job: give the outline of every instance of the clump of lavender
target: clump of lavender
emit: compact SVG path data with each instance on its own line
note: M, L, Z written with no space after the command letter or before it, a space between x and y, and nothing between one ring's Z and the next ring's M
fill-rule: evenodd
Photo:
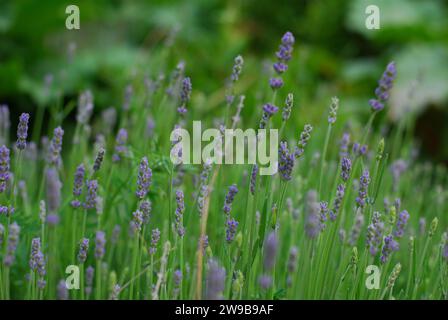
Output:
M152 204L150 201L146 200L145 200L141 202L139 206L139 210L142 212L143 224L145 224L146 225L149 221L151 216Z
M226 239L227 243L231 243L234 240L238 225L239 224L235 219L231 218L229 219L228 219L226 223L227 227L226 232Z
M157 229L153 229L151 233L151 241L149 251L150 255L154 255L155 254L157 250L157 246L160 239L160 233L159 229L155 228Z
M340 150L339 154L341 158L348 157L348 148L350 141L350 134L346 132L344 132L342 137L339 144L340 144Z
M278 239L275 231L272 231L265 239L264 247L263 260L264 274L261 275L258 280L261 288L265 290L269 289L272 285L272 276L268 273L272 272L276 262L277 253L278 249Z
M175 228L177 233L179 237L183 237L185 233L185 231L182 220L185 209L184 198L184 194L181 190L177 190L176 193L176 199L177 207L175 213Z
M28 134L28 130L29 114L27 113L22 113L19 119L19 122L17 130L17 138L16 145L17 149L22 150L26 149L27 141L26 141Z
M62 143L63 139L64 131L61 127L58 127L54 129L54 134L49 147L49 163L54 166L58 167L60 166L62 161L61 158Z
M210 260L208 263L208 270L206 278L206 300L223 300L223 294L225 287L226 272L224 268L219 266L218 262L214 260Z
M83 205L86 210L87 208L87 210L96 208L97 202L98 182L97 180L89 180L91 181L87 181L86 186L87 184L87 192L85 202Z
M298 144L298 145L295 150L295 155L296 159L300 158L303 155L304 151L305 148L311 136L311 131L312 133L313 128L311 125L307 124L304 127L303 131L301 132L300 137Z
M200 249L202 246L202 251L204 255L206 251L206 250L209 245L209 240L207 235L204 235L200 237L198 243Z
M78 258L78 262L81 264L85 263L86 259L87 259L87 255L89 247L89 239L85 238L82 238L79 244L79 250L77 258Z
M355 246L359 238L364 222L364 215L358 212L355 217L355 222L351 230L349 242L350 245Z
M204 204L205 198L207 197L208 191L208 179L212 168L212 164L210 159L208 159L204 162L202 171L200 175L200 179L199 193L198 197L197 204L199 215L202 215L202 212Z
M0 206L0 216L3 215L7 217L8 217L12 216L15 211L14 207L10 206L9 207L7 206Z
M259 125L260 130L261 129L265 129L267 125L269 120L274 114L278 112L279 108L277 106L268 103L263 106L263 109L262 118Z
M278 60L273 66L275 71L279 76L283 74L287 69L287 64L291 57L295 40L293 34L290 32L286 32L283 36L281 40L281 45L280 43L279 49L276 54ZM281 88L283 85L283 81L281 77L271 78L269 81L271 88L274 90Z
M20 229L19 225L15 222L13 222L9 227L8 240L7 238L6 254L4 257L3 262L6 267L10 267L15 261L15 255L19 240L20 230Z
M80 197L82 193L82 189L84 181L85 172L85 168L83 164L82 164L77 167L74 177L73 195L76 199L71 202L72 207L75 208L79 208L81 204L81 203L78 198Z
M343 157L341 163L341 177L344 182L347 182L350 176L350 175L352 164L350 159L346 157Z
M250 193L253 195L255 195L256 186L256 182L258 171L258 165L256 164L254 164L252 168L251 174L250 177Z
M93 167L93 171L96 172L100 170L103 160L104 160L105 150L103 147L99 147L101 148L99 149L96 157L94 163Z
M319 233L321 229L319 211L320 213L320 207L317 201L317 193L314 189L307 192L306 201L306 211L307 215L305 223L305 233L310 239L314 239Z
M343 184L339 184L337 187L336 196L333 203L333 208L330 212L330 219L333 221L335 221L339 212L344 196L345 192L345 185Z
M331 102L329 114L328 119L328 123L332 125L336 122L337 116L337 111L339 107L339 99L336 97L332 97Z
M390 91L392 88L396 75L396 71L395 62L390 62L387 66L381 78L378 83L378 86L375 91L376 98L368 101L370 105L374 111L381 111L384 107L384 105L387 101L389 99Z
M113 162L118 162L124 157L127 155L127 150L128 150L126 145L128 138L128 134L127 130L123 128L119 130L117 134L116 139L115 151L112 157Z
M4 145L0 147L0 193L3 193L6 189L8 182L10 179L10 153L9 149L5 146Z
M384 237L384 242L380 259L383 264L387 261L391 253L399 250L399 245L394 239L392 235L391 235Z
M289 151L287 144L287 142L283 141L281 143L280 141L279 156L278 170L280 174L280 175L283 180L287 181L291 180L291 176L294 165L295 159L295 155Z
M95 258L99 260L100 260L104 257L105 253L105 249L106 241L105 233L102 231L98 231L96 232L95 243Z
M80 94L78 101L77 113L77 117L76 118L78 123L84 125L88 124L90 118L92 114L94 108L93 99L93 95L91 91L90 90L86 90Z
M366 203L368 187L370 182L369 170L364 170L362 175L360 178L359 182L359 186L358 197L356 198L356 202L360 208L364 208L364 207Z
M229 187L228 192L226 196L223 208L224 213L228 216L230 215L230 213L235 196L238 192L238 189L235 183Z
M367 246L371 255L374 256L378 253L380 245L381 245L384 231L384 224L381 220L381 217L379 212L374 212L373 215L372 219L372 223L367 227L367 235L366 240Z
M283 108L282 115L282 119L285 123L290 117L293 105L293 94L291 93L289 93L285 101L285 107Z
M181 104L179 108L176 110L182 115L184 115L187 111L186 106L188 101L190 100L192 89L191 79L189 77L185 77L182 81L182 85L180 95Z
M395 228L393 235L397 238L401 238L404 234L404 230L406 225L408 221L410 216L408 212L405 210L403 210L403 211L399 213Z
M368 148L367 145L361 145L357 142L353 144L352 149L352 154L353 152L354 156L359 157L366 155L367 153Z
M177 297L180 291L180 285L182 281L182 271L178 269L174 272L173 276L174 280L174 288L173 290L174 298L178 298Z
M136 195L139 200L143 200L143 198L147 195L152 179L152 171L149 166L148 159L145 157L141 160L138 172L137 188Z
M42 252L41 251L41 245L40 238L35 238L32 240L30 260L29 263L30 267L33 272L37 272L37 275L40 277L38 281L38 286L41 290L45 287L46 283L44 279L43 278L46 274L46 264L44 256Z
M61 192L62 184L60 181L58 171L54 168L51 167L46 170L46 193L47 201L46 201L49 213L55 213L59 208L61 200Z

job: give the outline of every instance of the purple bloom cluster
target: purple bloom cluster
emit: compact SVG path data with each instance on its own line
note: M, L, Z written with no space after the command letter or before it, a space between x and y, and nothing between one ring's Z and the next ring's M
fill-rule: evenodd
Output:
M238 80L241 73L244 62L243 58L241 55L237 55L239 56L235 57L231 77L230 77L232 82L236 82Z
M127 130L123 128L119 130L117 134L116 139L115 151L112 157L113 162L118 162L124 157L127 155L127 150L128 150L126 145L128 138L128 134Z
M340 152L339 154L341 158L346 157L348 157L348 148L350 141L350 134L346 132L344 132L342 137L339 144L340 144Z
M47 201L46 201L49 213L55 213L59 208L61 200L61 193L62 183L60 182L59 175L57 169L51 167L46 170L46 193Z
M7 217L13 216L12 215L15 211L14 207L10 206L4 206L0 205L0 216L3 215Z
M303 155L304 151L305 148L311 136L311 131L312 133L313 128L311 125L307 124L304 127L303 131L301 132L300 137L298 144L298 145L295 150L295 156L296 158L300 158Z
M98 231L96 232L95 243L95 258L99 260L100 260L104 257L105 253L106 237L104 232L102 231Z
M182 81L182 86L180 94L181 104L181 106L176 110L182 115L183 115L187 112L186 105L189 100L191 95L192 89L191 79L189 77L185 77Z
M93 167L93 171L96 172L100 170L103 160L104 160L105 150L102 146L98 151L97 155L95 159Z
M354 246L356 245L358 240L361 233L362 228L364 223L364 218L363 214L358 212L355 217L355 222L351 230L351 232L349 242L350 245Z
M15 261L15 255L16 251L19 241L20 229L19 225L15 222L14 222L9 226L9 230L7 243L6 250L6 254L3 259L3 262L6 267L10 267Z
M86 259L87 259L87 255L89 247L89 239L85 238L82 238L79 245L78 260L78 262L81 264L85 263Z
M160 239L160 233L159 229L155 228L157 229L153 229L151 233L151 241L149 251L150 254L153 255L155 254L157 250L157 246Z
M281 45L280 43L279 49L276 54L278 61L273 65L274 71L279 75L283 74L287 69L287 64L291 57L295 40L293 34L290 32L286 32L283 36L281 40ZM271 78L269 81L271 88L275 90L281 88L283 85L283 81L281 77L276 78Z
M148 161L149 160L145 157L141 160L138 172L137 187L136 195L139 200L141 200L147 195L152 179L152 171L149 166Z
M10 178L10 153L9 149L5 146L4 145L0 147L0 193L2 193L6 190L7 184Z
M87 209L92 209L96 208L97 200L98 184L97 180L89 180L91 181L87 181L86 186L87 184L87 190L86 199L84 204L84 208Z
M218 262L214 260L210 260L208 263L208 270L206 278L206 300L223 300L223 292L225 288L226 270L222 267L219 266Z
M256 164L254 164L252 168L251 174L250 177L250 191L252 195L255 195L256 186L256 182L258 171L258 165Z
M141 231L143 223L143 215L141 211L139 210L138 210L133 213L133 218L130 223L130 234L133 235L138 233Z
M380 213L378 212L374 212L373 215L372 219L372 223L367 227L367 236L366 238L367 246L371 255L374 256L376 255L382 242L384 230L384 224L381 220Z
M197 206L199 215L202 215L203 206L208 193L208 179L212 168L212 164L210 160L208 159L203 163L203 168L200 175L200 179L199 193L197 201Z
M360 178L359 183L359 187L358 196L356 199L357 204L360 208L364 208L366 201L368 188L370 181L369 171L368 170L364 170L362 175Z
M404 229L408 221L410 216L408 212L405 210L403 210L403 211L399 213L395 228L393 235L397 238L399 238L403 237L404 233Z
M343 184L339 184L337 187L336 196L333 203L333 208L330 212L330 219L333 221L335 221L339 212L343 199L345 192L345 185Z
M387 66L381 78L378 83L378 86L375 91L376 98L369 101L370 105L374 111L379 111L383 109L385 103L389 98L391 88L392 90L393 82L395 79L397 71L394 62L390 62Z
M83 164L82 164L77 167L74 177L73 196L74 194L75 199L71 203L72 207L76 208L80 208L81 203L78 198L80 197L82 193L82 189L84 181L85 172L85 168Z
M231 218L229 220L228 218L226 225L227 225L226 234L226 240L229 244L230 243L234 240L238 225L239 224L235 219Z
M78 101L77 116L76 118L78 123L84 125L88 123L91 116L94 108L93 99L93 95L91 91L90 90L86 90L80 94Z
M394 239L392 235L391 235L384 237L384 242L380 259L383 264L387 261L391 253L399 250L399 245Z
M91 266L88 266L85 272L85 281L86 283L85 292L88 297L91 294L92 290L93 281L94 277L94 273L95 269Z
M283 180L287 181L291 180L291 176L294 165L295 159L295 154L290 152L287 145L287 142L283 141L281 143L280 141L279 156L278 170L280 174L280 175Z
M230 213L235 196L238 192L238 189L235 183L229 187L228 192L226 196L225 201L223 208L224 213L228 216L230 215Z
M43 253L42 254L40 246L41 248L40 238L34 238L32 241L30 260L29 264L32 271L37 272L40 278L38 282L38 286L41 290L45 287L46 283L44 279L43 278L46 274L46 262Z
M17 149L22 150L26 149L27 141L26 141L28 134L28 130L29 114L27 113L22 113L19 119L19 122L17 130L17 140L16 145Z
M69 299L69 295L68 290L66 284L66 280L62 279L58 282L57 289L57 299L60 300L67 300Z
M341 162L341 177L344 182L347 182L350 176L351 169L352 165L350 158L344 157Z
M50 164L55 166L58 167L61 165L61 154L64 131L61 127L58 127L54 129L54 134L50 144L49 151L49 159L48 159Z
M333 97L332 100L330 107L330 109L328 119L328 123L330 124L334 124L336 121L337 115L337 111L339 107L339 100L337 97Z
M283 108L282 115L282 119L283 121L287 121L290 117L293 105L294 98L292 93L289 93L285 101L285 107Z
M319 216L320 211L320 207L317 201L317 192L314 190L309 190L306 196L306 211L307 215L305 223L305 232L307 236L311 239L316 238L319 233L321 229L320 214Z
M185 229L183 226L183 216L185 209L184 198L184 194L181 190L177 190L176 193L176 199L177 207L175 213L175 225L176 231L179 237L183 237L185 233Z
M263 106L263 109L262 118L259 125L260 130L261 129L265 129L267 125L269 120L274 114L278 112L279 108L277 106L268 103Z
M321 225L320 227L322 232L325 228L325 223L327 220L328 213L329 211L328 206L328 202L324 201L320 201L322 202L319 202L320 212L320 220Z
M151 216L152 204L150 201L146 200L145 200L141 202L139 206L139 210L142 212L143 224L147 224L149 221Z

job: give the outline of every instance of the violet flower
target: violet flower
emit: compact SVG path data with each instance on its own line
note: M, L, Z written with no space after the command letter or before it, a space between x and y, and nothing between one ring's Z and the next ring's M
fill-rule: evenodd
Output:
M51 167L46 170L46 196L47 200L46 200L48 211L51 213L55 213L59 209L61 201L61 193L62 183L60 182L59 175L57 169Z
M360 178L359 183L359 187L358 196L356 199L357 204L360 208L364 208L364 207L366 203L368 187L370 182L369 170L364 170L362 175Z
M226 196L223 208L224 213L228 216L230 215L230 213L235 196L238 192L238 189L235 183L229 187L228 192Z
M223 300L223 294L225 287L226 272L224 268L219 266L219 264L214 260L210 260L208 263L208 270L206 278L206 300Z
M116 139L115 151L112 157L113 162L118 162L124 157L127 155L127 150L128 150L126 145L128 138L128 134L126 130L124 129L120 129L117 134Z
M283 141L281 142L280 143L280 147L278 152L279 154L278 170L280 174L280 176L284 181L288 181L292 178L291 176L294 165L295 159L295 154L292 152L290 152L287 146L287 142Z
M376 98L368 101L370 105L374 111L379 111L383 109L385 104L389 98L390 94L390 90L392 89L393 83L395 79L397 71L394 62L390 62L387 66L381 78L378 83L378 86L375 91Z
M19 225L15 222L13 222L9 227L8 240L7 238L6 254L3 259L3 264L7 267L11 267L15 261L15 255L18 244L19 241L20 229Z
M17 149L22 150L26 149L27 141L26 141L28 134L28 130L29 114L27 113L22 113L19 119L19 122L17 130L17 140L16 145Z
M155 228L157 229L153 229L151 233L151 239L149 251L150 255L154 255L155 254L157 250L157 246L160 239L160 233L159 229Z
M179 237L183 237L185 233L185 229L183 226L183 222L182 222L184 211L185 211L184 196L183 192L181 190L177 190L176 193L176 199L177 207L175 213L175 225L176 231Z
M227 243L231 243L234 240L238 225L239 224L235 219L231 218L232 219L228 219L226 223L227 227L226 232L226 239Z
M145 157L141 160L138 172L137 187L136 195L139 200L143 200L143 198L147 195L152 179L152 172L149 166L148 159Z
M71 202L72 207L76 208L80 208L81 203L78 198L80 197L82 193L82 189L84 181L85 172L85 168L83 164L82 164L77 167L74 177L73 195L76 199Z
M100 260L104 257L105 253L105 249L106 241L105 233L102 231L98 231L96 232L95 243L95 258L99 260Z
M5 146L4 145L0 147L0 193L3 193L6 189L8 183L10 179L10 153L9 149Z

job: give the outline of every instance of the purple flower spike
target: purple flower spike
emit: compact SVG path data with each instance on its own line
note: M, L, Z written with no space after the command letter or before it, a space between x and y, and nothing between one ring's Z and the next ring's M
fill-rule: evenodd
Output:
M19 240L20 230L20 229L19 225L15 222L13 222L9 227L9 231L6 250L6 254L3 259L3 262L6 267L10 267L15 261L15 255Z
M61 127L58 127L54 129L54 135L52 140L51 141L49 149L49 163L54 166L59 167L62 161L61 158L62 143L63 139L64 131Z
M366 204L367 194L368 188L370 181L369 171L365 169L359 181L359 189L358 196L356 199L357 204L360 208L364 208L365 204Z
M89 247L89 239L85 238L83 238L80 243L79 245L78 260L79 263L82 264L86 261Z
M4 145L0 147L0 193L2 193L6 190L7 184L10 178L10 153L9 149L5 146Z
M26 141L28 134L28 130L29 114L27 113L22 113L19 119L19 124L17 130L17 140L16 145L17 149L22 150L26 149L27 141Z
M95 258L99 260L100 260L104 257L105 253L106 237L104 232L102 231L98 231L96 232L95 245Z
M345 186L344 184L340 184L337 188L336 196L333 203L333 208L330 212L330 219L331 221L335 221L339 212L340 207L342 203L343 198L345 193Z
M214 260L210 260L208 263L208 270L206 278L206 300L223 300L223 292L225 288L226 272L224 268L219 266L219 264Z
M128 132L124 129L120 129L117 134L116 140L115 151L112 157L113 162L118 162L124 157L127 155L127 148L126 144L128 139Z
M139 200L141 200L147 195L152 179L152 172L150 168L148 163L148 159L145 157L141 160L138 173L137 188L136 195Z
M281 143L280 141L279 156L278 170L280 174L280 175L283 180L287 181L291 180L291 176L295 161L295 154L292 152L290 152L287 146L287 142L283 141Z
M350 134L348 133L344 133L340 142L340 153L339 153L341 158L346 157L348 157L348 146L350 142Z
M151 235L151 242L149 250L149 252L152 256L153 255L155 254L157 250L157 246L160 239L160 233L159 229L155 228L157 229L153 229Z
M395 228L394 235L396 238L400 238L403 237L405 227L408 221L410 216L408 212L405 210L403 210L398 216L398 217Z
M376 256L382 241L384 229L384 223L380 220L380 216L379 212L374 212L372 220L372 223L368 226L367 231L367 236L366 240L369 251L372 256Z
M341 162L341 177L344 182L347 182L350 176L351 166L352 166L351 161L349 158L344 157Z
M271 231L266 238L264 245L263 264L265 272L266 271L270 271L274 268L276 261L277 254L278 248L278 239L276 234L275 231Z
M61 193L62 183L60 182L59 175L56 169L49 167L46 172L46 192L47 202L46 200L48 211L51 213L55 213L59 208L61 200Z
M180 114L183 115L187 112L186 105L189 100L190 100L192 89L191 79L189 77L185 77L182 81L182 86L180 95L181 101L181 106L177 109Z
M229 216L235 196L238 192L238 189L235 183L229 187L228 192L226 196L224 205L223 210L226 215Z
M255 195L256 183L257 176L258 170L258 166L259 165L255 164L254 165L251 172L250 181L250 191L252 195Z
M387 261L391 253L399 250L399 244L394 240L392 235L391 235L384 237L384 242L382 250L382 254L380 259L383 264Z
M276 53L276 56L279 62L274 63L273 67L275 72L279 75L283 74L288 69L287 62L291 59L293 47L295 41L294 37L291 32L287 32L283 35L279 49ZM269 81L271 88L274 90L281 88L283 85L283 80L280 78L271 78Z
M269 120L279 109L278 107L268 103L263 106L263 111L262 118L260 122L259 128L261 129L265 129Z
M227 221L226 237L226 241L229 243L230 243L234 240L238 225L239 223L234 219L232 218Z
M98 183L97 180L89 180L91 181L87 181L86 186L87 184L87 192L86 199L84 204L84 208L87 209L92 209L96 208L97 200Z
M379 82L378 81L378 86L375 90L376 99L372 99L368 102L374 111L379 111L383 109L385 104L389 98L390 94L390 90L391 90L393 86L393 82L395 79L397 71L394 62L390 62L387 66Z
M85 168L83 164L82 164L77 167L74 178L73 194L75 198L76 199L71 202L72 207L76 208L80 207L81 203L77 198L81 196L85 173Z
M319 213L320 213L320 207L317 201L317 193L315 190L311 190L307 193L306 200L306 206L307 216L305 224L305 232L307 236L311 239L316 238L319 233L321 229L321 225Z
M185 229L184 229L182 220L184 211L185 211L184 196L183 192L181 190L177 190L176 193L176 199L177 207L175 213L175 225L176 231L179 237L183 237L185 233Z
M57 289L57 299L60 300L68 300L69 298L69 293L66 285L66 281L63 279L62 279L58 282Z

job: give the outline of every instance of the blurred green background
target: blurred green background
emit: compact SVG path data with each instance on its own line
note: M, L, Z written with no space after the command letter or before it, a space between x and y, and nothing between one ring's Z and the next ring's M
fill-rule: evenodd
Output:
M166 80L179 61L186 61L186 75L191 76L193 83L193 99L191 107L199 110L199 115L212 118L222 106L225 81L231 71L234 56L242 54L246 62L238 91L248 95L243 115L251 115L260 103L257 93L264 88L282 34L289 29L296 37L295 52L285 79L296 95L299 106L309 119L325 119L330 96L337 95L341 100L341 117L348 123L359 126L370 111L367 103L386 64L393 59L397 63L398 77L388 109L382 115L391 126L404 115L411 113L416 117L416 139L422 147L422 156L440 162L448 163L448 107L448 2L439 0L355 0L269 1L265 0L225 1L210 0L182 1L151 1L97 0L93 1L35 0L7 1L1 0L0 5L0 104L8 104L15 118L19 112L27 111L59 101L65 104L76 100L79 93L89 87L95 93L95 111L111 106L121 107L125 85L142 80L142 75L156 80L162 74ZM71 3L80 7L81 30L66 30L65 25L65 9ZM380 8L381 30L368 30L365 26L365 7L374 3Z

